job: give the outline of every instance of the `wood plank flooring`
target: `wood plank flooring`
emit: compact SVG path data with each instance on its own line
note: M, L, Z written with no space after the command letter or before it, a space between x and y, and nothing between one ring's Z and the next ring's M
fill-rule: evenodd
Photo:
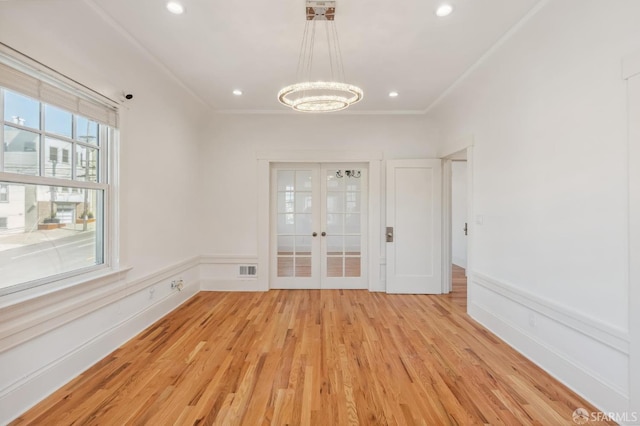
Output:
M466 290L459 270L454 272L454 293L444 296L390 295L358 290L275 290L265 293L200 293L13 422L18 425L353 425L573 425L572 414L576 408L595 409L468 317L465 312Z

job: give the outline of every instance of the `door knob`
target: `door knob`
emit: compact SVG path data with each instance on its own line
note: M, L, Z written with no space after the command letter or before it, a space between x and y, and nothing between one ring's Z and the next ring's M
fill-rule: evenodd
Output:
M322 237L323 235L323 237L327 235L326 232L323 231L321 234Z
M317 232L313 232L312 235L314 237L318 236L317 235Z

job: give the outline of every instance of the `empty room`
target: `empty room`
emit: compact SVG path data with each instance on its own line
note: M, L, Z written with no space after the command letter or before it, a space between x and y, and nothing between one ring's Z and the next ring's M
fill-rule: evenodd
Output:
M277 2L202 0L0 0L0 424L15 425L505 425L640 424L640 0L402 0L391 2L352 0L286 0Z

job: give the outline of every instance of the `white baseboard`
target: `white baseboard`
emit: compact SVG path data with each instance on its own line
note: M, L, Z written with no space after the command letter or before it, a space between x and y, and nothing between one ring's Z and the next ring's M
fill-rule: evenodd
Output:
M20 415L103 358L149 326L172 311L199 292L199 282L191 282L180 292L172 292L149 306L99 334L61 357L53 360L26 376L0 390L0 424L6 424ZM118 310L115 305L111 309Z
M469 295L468 314L543 369L604 412L626 412L628 408L629 363L628 338L623 332L591 318L582 318L577 314L509 285L478 274L471 274L469 281Z

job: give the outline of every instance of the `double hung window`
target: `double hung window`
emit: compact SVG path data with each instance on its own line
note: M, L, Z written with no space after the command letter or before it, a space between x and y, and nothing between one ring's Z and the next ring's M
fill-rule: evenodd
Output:
M112 195L111 190L112 150L116 136L116 111L110 106L101 104L77 89L53 82L49 76L44 79L0 63L0 116L2 120L0 132L0 218L4 218L4 227L0 226L0 295L56 281L106 266L110 263L111 246L108 239L111 216Z

